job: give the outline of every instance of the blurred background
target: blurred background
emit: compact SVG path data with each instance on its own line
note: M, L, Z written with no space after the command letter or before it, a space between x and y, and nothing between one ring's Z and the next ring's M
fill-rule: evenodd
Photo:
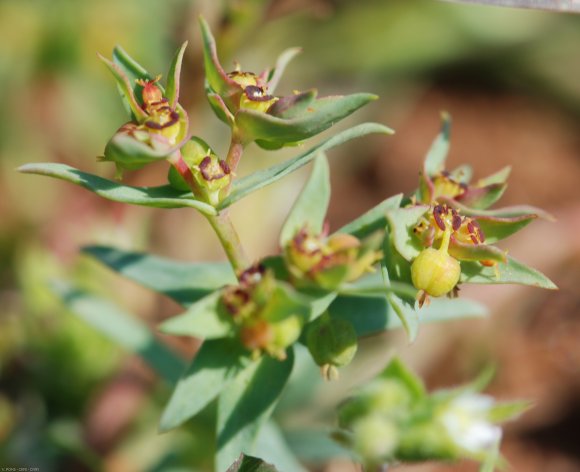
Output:
M212 408L178 431L159 436L155 426L170 392L138 358L131 356L64 309L48 288L50 279L67 278L116 302L152 326L161 319L181 311L177 305L122 279L77 252L85 244L106 244L189 261L226 259L204 220L192 211L127 207L107 201L69 184L14 172L16 167L27 162L62 162L112 179L114 166L96 162L111 134L127 120L111 76L95 55L98 51L107 57L118 43L154 74L164 73L178 44L189 39L182 76L182 103L190 113L192 130L224 154L230 139L227 128L210 113L203 94L203 75L197 15L203 12L215 31L224 65L238 59L244 70L261 71L286 47L303 46L304 52L291 64L278 92L318 87L321 95L365 91L380 94L380 99L338 125L338 130L363 121L379 121L397 130L395 136L362 138L331 152L333 196L328 219L333 230L392 194L413 191L424 155L439 129L440 111L449 111L454 119L449 167L470 162L479 178L511 164L510 185L501 203L505 205L525 203L542 207L556 216L558 222L537 221L503 244L510 254L545 272L561 289L553 292L512 286L464 287L461 294L488 303L493 314L487 319L423 326L417 341L410 347L399 333L367 339L354 363L336 384L323 386L310 371L310 402L290 393L277 414L289 442L313 471L357 471L355 464L338 450L310 447L306 427L331 428L333 423L317 413L343 399L354 385L378 372L394 349L422 374L431 389L471 380L491 360L499 369L488 391L501 399L528 398L536 407L506 429L503 451L516 471L580 471L580 291L580 16L446 3L431 0L401 1L373 0L165 0L86 1L61 0L1 0L0 5L0 309L0 467L39 467L41 471L146 471L211 470ZM277 233L309 170L303 168L277 185L251 195L232 209L232 217L250 254L256 258L276 252ZM295 155L296 148L268 154L252 146L244 157L239 175ZM167 169L161 164L125 176L131 185L163 185ZM471 463L399 467L403 471L477 470ZM195 351L196 342L166 340L187 357Z

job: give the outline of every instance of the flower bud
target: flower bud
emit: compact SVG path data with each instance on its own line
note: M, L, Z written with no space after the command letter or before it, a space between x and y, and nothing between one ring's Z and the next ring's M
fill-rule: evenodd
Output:
M380 416L373 415L362 418L354 423L352 427L353 435L353 449L363 458L366 463L373 464L381 464L386 462L391 458L397 447L399 438L399 434L397 425L387 419Z
M309 307L300 305L292 297L292 288L276 280L273 272L260 265L256 265L249 268L239 275L239 284L230 286L223 289L221 299L222 308L225 316L229 316L239 333L241 344L256 355L265 352L275 358L282 359L286 358L286 349L298 339L302 331L304 314Z
M284 248L284 253L288 269L297 281L306 285L310 284L329 290L334 290L343 283L355 280L365 272L371 270L373 264L381 257L381 253L368 245L364 245L354 236L347 234L336 234L326 238L324 233L315 236L306 228L302 228Z
M179 190L192 190L192 188L187 182L182 173L187 173L198 197L215 206L219 203L221 190L229 187L232 178L232 174L228 165L224 160L220 160L206 143L198 137L192 137L181 149L181 153L183 168L178 171L175 167L171 168L168 175L168 180L173 187Z
M307 346L314 360L319 366L323 367L323 372L327 380L330 380L329 375L335 372L331 367L341 367L349 364L352 360L357 350L357 335L352 324L345 320L337 318L332 318L326 313L311 323L310 327L307 334Z

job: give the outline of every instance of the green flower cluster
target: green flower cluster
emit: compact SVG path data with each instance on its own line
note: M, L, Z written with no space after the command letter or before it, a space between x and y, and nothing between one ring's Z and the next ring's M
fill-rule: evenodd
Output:
M497 452L502 434L499 423L515 418L529 406L527 402L497 403L489 396L478 393L486 384L487 374L472 385L428 393L418 377L407 369L398 359L393 359L380 376L360 390L358 394L343 404L339 410L339 422L341 429L335 437L353 449L370 470L384 464L433 460L452 460L467 458L478 461L497 460Z

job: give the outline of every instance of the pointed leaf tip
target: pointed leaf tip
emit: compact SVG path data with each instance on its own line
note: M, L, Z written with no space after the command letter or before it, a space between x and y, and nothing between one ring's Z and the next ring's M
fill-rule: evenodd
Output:
M185 41L177 51L170 66L167 78L166 97L168 99L170 107L175 107L179 99L180 89L180 77L183 58L185 50L189 41Z

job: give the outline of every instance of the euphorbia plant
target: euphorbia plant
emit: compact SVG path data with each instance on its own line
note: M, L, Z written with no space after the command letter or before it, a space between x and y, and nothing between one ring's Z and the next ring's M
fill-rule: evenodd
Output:
M286 65L298 50L283 52L274 69L255 74L237 68L228 74L219 61L215 42L207 24L201 19L207 99L218 118L230 126L228 155L220 157L205 140L191 134L186 111L179 105L179 78L185 43L175 54L164 89L159 76L154 77L120 48L114 49L112 61L102 59L114 75L130 117L106 145L103 160L114 162L119 171L133 171L158 160L168 161L168 183L157 187L131 187L60 164L28 164L20 171L48 175L78 184L103 197L124 203L165 208L191 207L203 213L222 242L229 263L182 264L148 255L95 246L83 250L123 275L179 302L187 311L162 323L159 330L169 334L201 338L204 344L188 365L154 338L144 326L106 302L65 284L57 287L68 306L127 347L141 354L174 388L160 422L161 432L180 426L217 398L217 470L224 470L241 454L269 455L256 439L262 426L272 423L270 417L292 373L297 352L308 350L326 380L334 380L356 354L358 338L403 326L412 342L421 323L484 314L480 304L456 297L460 283L517 283L554 288L545 276L513 259L492 244L522 228L543 212L528 206L488 210L506 189L507 169L471 185L468 166L447 172L444 165L449 143L450 120L444 116L442 131L427 155L415 194L392 196L333 233L325 221L331 192L326 151L351 139L373 133L391 134L389 127L369 122L343 131L284 162L243 177L237 175L238 165L251 142L269 150L303 143L377 97L369 93L319 98L316 89L277 97L274 92ZM338 438L370 467L393 462L466 457L494 464L502 430L492 424L520 412L520 404L503 410L475 389L461 389L429 396L419 381L397 361L393 361L381 376L340 409ZM313 161L312 172L280 232L280 254L271 254L250 262L228 216L230 206L248 194L274 182ZM276 455L268 459L282 463Z

